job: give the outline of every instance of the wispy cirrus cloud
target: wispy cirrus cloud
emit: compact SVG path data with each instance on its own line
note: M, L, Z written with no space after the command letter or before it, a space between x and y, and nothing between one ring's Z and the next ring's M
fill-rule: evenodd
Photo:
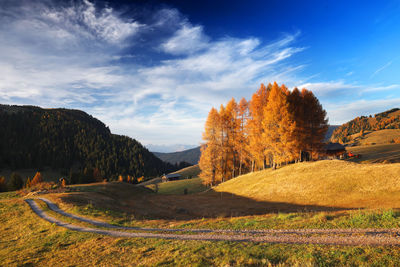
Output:
M99 7L89 1L85 0L58 6L47 0L33 4L25 1L9 2L1 9L0 44L0 71L5 74L0 79L0 101L4 103L31 104L48 107L63 106L82 109L105 121L114 132L131 136L145 143L161 144L182 143L192 144L199 142L204 121L211 106L218 106L232 96L236 97L249 96L263 81L272 81L276 77L288 76L299 68L284 62L305 48L293 46L299 33L287 34L276 40L265 44L257 38L240 38L228 37L213 39L205 34L202 25L193 25L175 9L162 8L154 14L154 18L143 21L136 20L133 13L129 18L109 7ZM140 48L145 46L148 52L161 58L149 64L139 60L146 56Z

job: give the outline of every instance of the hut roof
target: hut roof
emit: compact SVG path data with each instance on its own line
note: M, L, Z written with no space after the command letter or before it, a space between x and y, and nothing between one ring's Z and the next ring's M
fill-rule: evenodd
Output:
M328 151L334 151L341 150L345 150L345 146L341 145L343 144L337 143L328 143L327 145L326 143L325 149Z

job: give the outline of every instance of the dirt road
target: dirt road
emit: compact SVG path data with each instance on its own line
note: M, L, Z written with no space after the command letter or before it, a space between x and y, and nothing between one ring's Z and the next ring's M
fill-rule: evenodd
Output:
M51 210L61 215L106 229L102 229L80 226L64 222L47 214L33 199L29 199L25 200L37 215L49 222L68 229L76 231L94 233L118 237L147 238L155 238L181 240L224 241L247 242L282 243L293 244L317 244L340 245L400 245L400 229L300 229L264 230L225 230L203 229L176 229L154 228L125 227L112 225L107 223L86 218L65 212L60 209L52 202L44 198L38 198L46 203Z

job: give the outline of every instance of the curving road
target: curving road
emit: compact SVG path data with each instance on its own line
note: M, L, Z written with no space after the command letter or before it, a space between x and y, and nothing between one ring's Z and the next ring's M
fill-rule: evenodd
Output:
M127 227L117 226L68 213L59 209L57 205L45 198L36 198L45 202L51 210L61 215L106 229L102 229L80 226L64 222L47 214L33 199L27 199L25 200L37 215L49 222L68 229L76 231L94 233L118 237L151 238L182 240L222 241L251 242L282 243L293 244L317 244L340 245L400 245L399 229L292 229L272 230L268 229L264 230L225 230L203 229L177 229L155 228ZM189 232L189 234L176 234L176 232ZM148 233L150 232L170 232L168 233ZM133 230L137 232L127 232L127 230Z

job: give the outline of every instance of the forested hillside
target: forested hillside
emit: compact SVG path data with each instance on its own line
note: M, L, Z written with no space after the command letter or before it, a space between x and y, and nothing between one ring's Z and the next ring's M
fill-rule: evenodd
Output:
M153 176L175 170L174 166L164 162L156 157L137 141L128 137L111 134L110 130L100 121L82 111L65 109L46 109L30 106L16 106L0 105L0 124L3 128L0 132L0 168L18 169L25 168L35 168L39 170L44 167L49 167L62 170L67 174L73 169L82 172L86 169L95 170L101 177L114 178L118 175L131 175L135 177L146 176Z
M356 134L362 135L369 131L377 131L387 129L400 129L400 108L396 108L377 114L368 116L364 116L358 117L344 124L336 129L333 133L331 139L334 142L346 143L357 137Z

